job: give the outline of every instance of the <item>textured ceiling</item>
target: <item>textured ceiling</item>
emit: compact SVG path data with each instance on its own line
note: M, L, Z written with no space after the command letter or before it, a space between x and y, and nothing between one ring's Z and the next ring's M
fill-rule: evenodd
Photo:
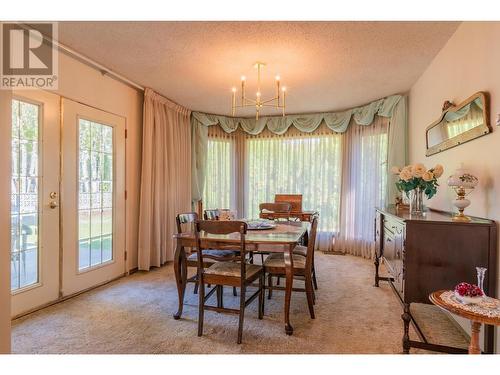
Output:
M345 109L389 95L407 91L425 69L460 24L456 22L60 22L59 27L59 41L86 56L144 86L150 87L170 99L193 110L222 114L230 114L231 87L238 86L241 74L247 76L248 96L255 94L256 71L252 68L255 60L268 63L263 72L264 85L262 90L264 99L274 94L274 75L280 74L283 84L287 86L287 113L302 113ZM242 114L251 117L255 111L249 110ZM276 113L271 109L268 114Z

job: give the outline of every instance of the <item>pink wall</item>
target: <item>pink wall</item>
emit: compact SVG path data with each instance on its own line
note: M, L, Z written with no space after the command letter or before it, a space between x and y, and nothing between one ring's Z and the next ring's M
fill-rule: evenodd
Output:
M411 89L409 96L409 120L410 162L423 162L428 168L438 163L444 166L446 172L440 180L441 186L437 195L426 203L429 207L453 211L452 201L454 194L446 185L446 180L461 163L480 179L479 187L469 196L473 204L465 211L472 215L486 217L500 222L500 128L495 125L497 115L500 111L500 50L497 45L500 38L500 22L466 22L461 25ZM425 157L425 128L439 117L444 100L449 100L458 103L478 91L486 91L490 93L491 119L493 133L446 151L429 157ZM497 353L500 347L500 342L497 334Z

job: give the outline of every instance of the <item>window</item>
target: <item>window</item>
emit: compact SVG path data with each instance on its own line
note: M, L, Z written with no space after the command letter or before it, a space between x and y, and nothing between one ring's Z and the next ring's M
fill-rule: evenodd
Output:
M39 247L39 184L40 180L39 169L39 109L38 105L16 100L12 100L12 164L11 187L11 290L14 291L38 283L39 277L38 271Z
M340 250L370 257L373 245L373 207L384 205L386 200L387 178L388 118L377 116L371 126L353 124L342 134L333 133L325 127L312 134L305 134L293 129L280 136L265 131L256 136L241 133L230 139L209 138L207 158L208 162L204 195L204 208L233 208L234 201L242 207L237 217L253 219L259 217L259 203L273 202L276 194L303 194L303 209L318 211L320 215L316 245L322 250L329 251L338 246ZM340 205L344 208L340 216Z
M338 230L338 225L341 179L341 136L336 134L326 135L307 135L289 137L249 138L247 142L247 192L246 197L247 217L252 218L258 217L259 211L259 204L263 202L273 202L275 193L303 194L303 210L318 210L321 214L318 230L332 232Z
M81 119L79 119L79 191L78 216L79 270L90 268L112 260L113 204L113 127Z
M232 168L233 143L231 139L223 138L209 138L207 152L207 168L206 176L207 176L203 193L203 204L205 209L215 209L228 208L235 209L234 201L233 166Z

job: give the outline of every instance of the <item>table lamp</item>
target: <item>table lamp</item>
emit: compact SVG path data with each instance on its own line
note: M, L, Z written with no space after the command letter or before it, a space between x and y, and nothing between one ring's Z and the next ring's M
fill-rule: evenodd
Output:
M453 203L458 209L459 213L453 216L453 221L462 222L469 222L471 219L463 213L464 209L470 205L470 200L465 198L476 186L478 182L478 178L468 173L464 169L458 168L455 173L449 177L447 182L449 186L453 188L456 192L457 196Z

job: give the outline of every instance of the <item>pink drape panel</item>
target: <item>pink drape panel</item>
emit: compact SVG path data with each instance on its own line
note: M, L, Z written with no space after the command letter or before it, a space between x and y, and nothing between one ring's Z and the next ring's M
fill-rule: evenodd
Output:
M189 110L172 102L147 88L144 96L142 165L138 251L138 266L140 270L149 270L151 266L158 267L173 259L174 249L174 242L172 237L175 232L175 215L180 212L186 212L191 211L191 137L190 114Z

